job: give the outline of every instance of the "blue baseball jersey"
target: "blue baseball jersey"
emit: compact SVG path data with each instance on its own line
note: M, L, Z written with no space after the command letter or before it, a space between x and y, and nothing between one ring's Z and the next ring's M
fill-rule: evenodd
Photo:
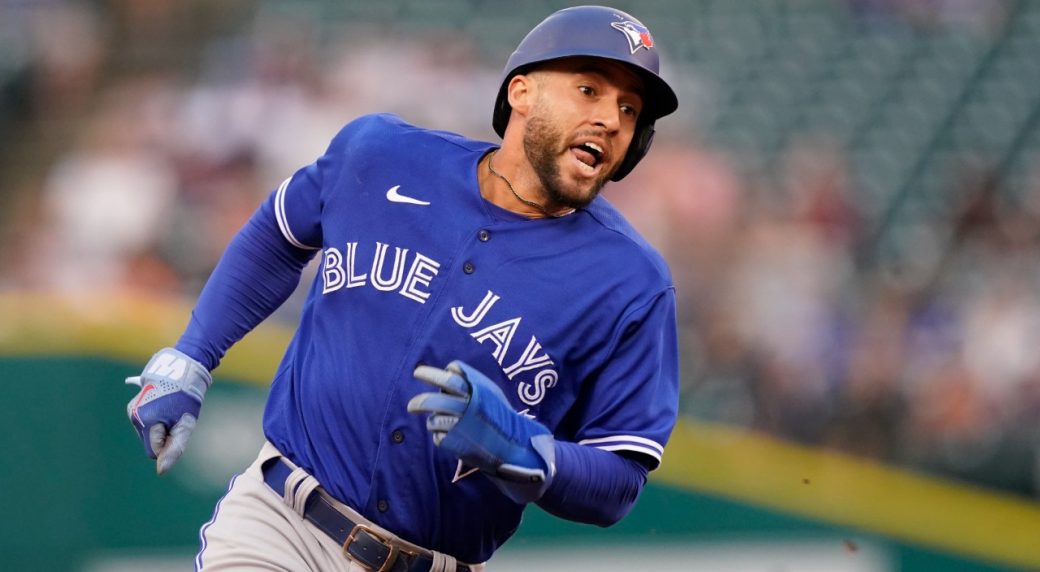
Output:
M652 468L657 466L677 416L678 376L674 289L665 262L602 197L566 217L531 220L495 206L480 196L476 165L494 144L412 126L389 114L360 117L342 129L323 156L287 179L268 199L283 237L298 248L316 251L322 262L303 309L300 325L274 379L264 417L265 436L295 462L311 472L332 495L409 541L473 562L485 561L518 528L524 507L509 500L484 476L472 473L448 453L433 446L423 416L407 413L406 402L430 388L411 376L417 363L441 367L459 358L498 382L516 410L545 424L559 439L639 456Z

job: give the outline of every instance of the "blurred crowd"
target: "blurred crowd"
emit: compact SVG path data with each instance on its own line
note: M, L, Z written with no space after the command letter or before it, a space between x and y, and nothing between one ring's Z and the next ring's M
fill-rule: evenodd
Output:
M858 198L848 152L821 132L787 141L765 178L746 178L738 157L696 137L662 129L663 135L635 173L604 192L670 261L679 298L683 370L683 413L1040 498L1040 248L1040 170L1016 193L1008 193L999 169L966 155L951 176L950 206L941 216L923 217L902 229L903 258L879 257L878 227ZM0 1L0 129L9 134L0 148L3 220L0 232L0 288L59 291L134 290L190 297L196 295L230 238L268 193L291 172L315 158L342 124L363 113L391 110L418 124L492 139L489 116L502 61L489 61L462 35L430 32L383 40L377 27L343 27L330 37L311 20L280 11L258 11L246 26L197 38L190 3L117 1L115 11L72 0ZM158 31L195 47L175 58L156 48ZM862 12L875 19L885 2L856 2ZM290 321L300 302L299 292L278 317Z
M849 183L849 168L841 152L813 137L790 145L769 189L755 188L736 175L730 157L708 149L654 149L626 196L609 192L651 234L670 260L679 294L683 336L684 412L701 418L751 427L800 442L820 445L1033 496L1040 496L1040 289L1040 176L1034 178L1025 203L1002 203L993 173L965 173L962 205L948 218L931 219L912 231L914 268L871 255L872 235Z

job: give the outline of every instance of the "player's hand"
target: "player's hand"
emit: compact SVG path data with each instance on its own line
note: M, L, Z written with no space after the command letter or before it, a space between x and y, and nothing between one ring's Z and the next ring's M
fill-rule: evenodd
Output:
M551 432L541 423L518 413L511 407L505 395L497 385L477 370L460 361L454 361L444 369L420 365L414 372L415 378L438 388L440 392L418 394L406 405L409 412L430 414L426 424L436 445L453 453L466 464L478 468L490 477L502 492L518 503L531 502L541 498L555 474L555 446Z
M158 474L162 474L169 470L185 450L188 439L195 426L205 394L212 381L211 375L202 364L173 348L165 348L153 355L140 376L126 378L126 383L140 387L140 391L127 405L127 414L144 446L146 454L153 459L157 459L156 468Z

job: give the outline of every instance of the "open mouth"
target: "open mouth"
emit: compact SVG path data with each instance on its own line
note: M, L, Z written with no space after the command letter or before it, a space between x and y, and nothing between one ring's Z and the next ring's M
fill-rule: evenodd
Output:
M585 166L587 171L592 172L602 163L604 156L604 151L597 143L587 142L571 147L572 151L579 162Z

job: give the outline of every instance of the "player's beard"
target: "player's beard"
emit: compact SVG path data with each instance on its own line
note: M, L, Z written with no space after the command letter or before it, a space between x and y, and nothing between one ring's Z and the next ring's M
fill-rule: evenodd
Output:
M587 188L566 188L559 166L560 145L564 138L560 130L556 128L551 117L537 113L530 116L526 124L524 136L524 147L527 158L539 179L551 206L558 206L576 209L584 208L594 200L611 176L613 171L606 171Z

